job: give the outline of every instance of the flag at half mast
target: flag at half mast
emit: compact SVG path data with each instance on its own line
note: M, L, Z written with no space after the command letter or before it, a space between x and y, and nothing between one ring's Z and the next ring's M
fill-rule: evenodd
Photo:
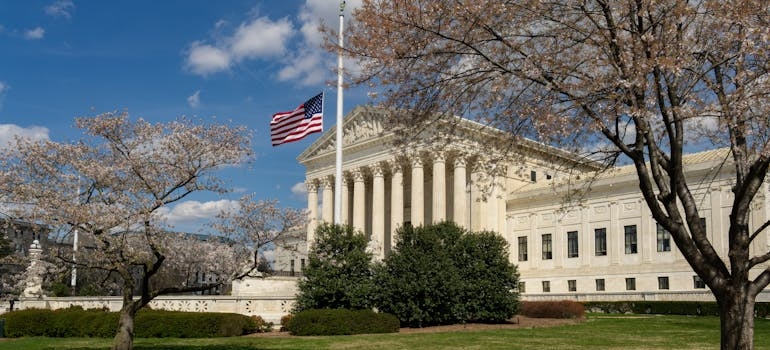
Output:
M323 131L323 92L311 98L292 111L286 112L280 112L273 115L270 125L271 129L272 146L276 146L281 144L300 140L309 134Z

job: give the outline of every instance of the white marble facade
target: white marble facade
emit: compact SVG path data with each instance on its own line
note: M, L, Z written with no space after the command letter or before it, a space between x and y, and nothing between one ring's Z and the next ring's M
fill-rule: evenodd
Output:
M618 168L601 176L578 204L565 205L564 195L555 184L582 172L590 172L593 166L566 152L526 140L517 146L520 156L506 162L488 162L496 156L484 142L502 132L465 120L452 127L453 139L436 137L437 130L426 130L424 142L411 142L406 146L393 146L394 134L382 127L384 111L371 107L357 107L345 118L343 148L342 221L366 233L378 257L386 256L395 244L395 229L406 223L417 225L450 220L472 230L491 230L501 233L510 243L510 260L518 265L521 276L520 288L524 295L536 298L569 294L702 292L706 290L666 234L658 230L638 191L637 181L632 168ZM324 134L297 158L306 168L309 219L307 241L312 242L314 228L321 222L332 222L334 204L335 134L333 129ZM716 247L724 252L726 248L727 215L730 201L730 174L715 171L725 155L723 151L711 151L687 156L688 173L695 183L708 175L712 180L695 189L702 199L703 217ZM764 194L755 206L754 221L761 222L768 217ZM552 166L557 163L571 171L570 175L561 173ZM767 250L769 241L764 237L755 244Z

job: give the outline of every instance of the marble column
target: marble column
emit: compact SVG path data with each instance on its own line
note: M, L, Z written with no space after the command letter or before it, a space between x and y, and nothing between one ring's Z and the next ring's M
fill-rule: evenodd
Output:
M376 249L375 253L375 257L380 259L384 258L385 224L385 186L384 169L381 164L377 164L371 167L373 177L372 218L372 224L371 241L373 241L373 245Z
M310 249L310 247L314 241L314 232L318 224L318 215L317 211L318 203L318 182L311 180L306 181L306 185L308 196L308 213L307 236L306 235L307 248Z
M467 217L466 172L466 161L463 157L459 156L454 159L454 176L453 199L453 221L462 227L469 228Z
M391 226L391 250L396 246L397 237L396 234L396 230L403 225L404 219L404 194L403 171L403 167L398 161L393 161L391 164Z
M366 206L365 200L366 198L364 177L365 175L363 169L360 168L353 171L353 178L354 182L353 191L353 228L358 231L365 232Z
M334 198L333 194L334 182L334 178L331 176L326 176L322 181L322 221L329 223L333 223L334 209Z
M432 202L432 222L437 223L446 220L446 179L445 156L442 152L438 152L433 155L433 176L432 187L433 191Z
M341 198L341 223L344 225L350 224L350 211L349 188L349 184L348 177L343 175L342 179Z
M486 226L485 208L483 195L483 191L485 188L485 184L483 183L485 175L483 173L480 165L477 164L472 167L470 188L471 202L471 206L470 229L473 231L478 231L484 229Z
M482 229L497 232L503 234L500 230L498 226L499 202L499 198L502 192L499 185L499 178L495 175L489 174L489 193L485 202L486 206L485 210L486 212L486 222Z
M417 154L411 159L412 167L411 201L411 222L414 227L424 224L424 176L422 160Z

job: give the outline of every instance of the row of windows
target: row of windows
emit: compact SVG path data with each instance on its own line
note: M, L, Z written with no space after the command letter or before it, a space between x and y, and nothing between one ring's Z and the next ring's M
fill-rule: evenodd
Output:
M670 288L669 283L669 276L658 277L658 290L667 290ZM629 278L625 278L625 286L627 291L632 291L636 290L636 278L631 277ZM693 289L705 289L705 284L701 278L696 275L693 278ZM605 279L595 279L595 291L605 291ZM577 280L567 280L567 288L569 292L577 292ZM551 291L551 281L542 281L542 292L547 293ZM526 286L525 282L519 282L518 288L520 293L526 293Z
M626 225L624 228L624 248L625 254L636 254L638 251L638 240L637 225ZM594 231L594 256L607 256L607 228L596 228ZM656 223L656 244L658 252L667 252L671 251L671 237L669 232L664 229L661 225ZM578 258L580 253L579 246L578 231L567 231L567 258ZM552 233L541 234L541 260L549 260L553 258L553 250ZM528 261L528 236L520 236L518 239L518 261ZM706 223L705 218L701 218L701 224L705 226Z

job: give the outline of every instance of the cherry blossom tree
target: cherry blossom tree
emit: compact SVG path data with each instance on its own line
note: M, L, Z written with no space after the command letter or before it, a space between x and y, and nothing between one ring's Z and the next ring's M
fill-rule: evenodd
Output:
M607 168L620 158L635 166L640 191L655 220L669 231L686 260L714 293L721 313L721 349L752 349L755 298L770 282L770 251L749 251L753 240L765 234L770 222L754 226L750 218L750 205L767 191L765 183L770 157L769 133L770 91L770 2L758 0L721 1L717 0L616 0L503 1L495 0L369 0L353 13L355 21L347 31L346 54L359 60L362 70L359 82L381 87L385 106L405 108L411 112L391 114L393 126L408 126L403 134L457 114L511 133L495 150L508 150L522 137L575 150L598 149ZM726 148L723 171L734 174L732 208L729 217L728 254L722 257L713 246L699 217L701 205L685 177L684 155L687 150L708 146Z
M218 216L218 220L214 222L213 227L222 234L225 239L238 242L249 252L248 268L241 271L235 278L242 278L254 275L254 272L264 273L266 258L264 254L266 250L273 249L278 246L288 249L304 238L306 218L306 211L290 208L281 208L277 200L256 200L253 193L240 198L236 207L232 210L222 211Z
M223 167L238 165L248 160L251 152L248 132L245 128L218 124L209 124L182 118L172 122L155 124L142 120L131 121L126 113L108 113L94 117L76 118L75 125L83 131L83 138L75 142L33 141L20 139L0 156L0 194L6 201L15 203L14 217L48 227L61 240L78 232L81 250L59 249L54 254L59 263L74 264L80 269L96 269L114 278L123 300L113 349L129 349L133 347L134 315L158 295L208 290L219 286L223 280L201 283L191 283L194 272L204 272L221 276L234 276L244 263L237 244L227 244L215 239L204 240L188 235L171 234L159 211L193 193L203 191L222 193L228 190L215 172Z

